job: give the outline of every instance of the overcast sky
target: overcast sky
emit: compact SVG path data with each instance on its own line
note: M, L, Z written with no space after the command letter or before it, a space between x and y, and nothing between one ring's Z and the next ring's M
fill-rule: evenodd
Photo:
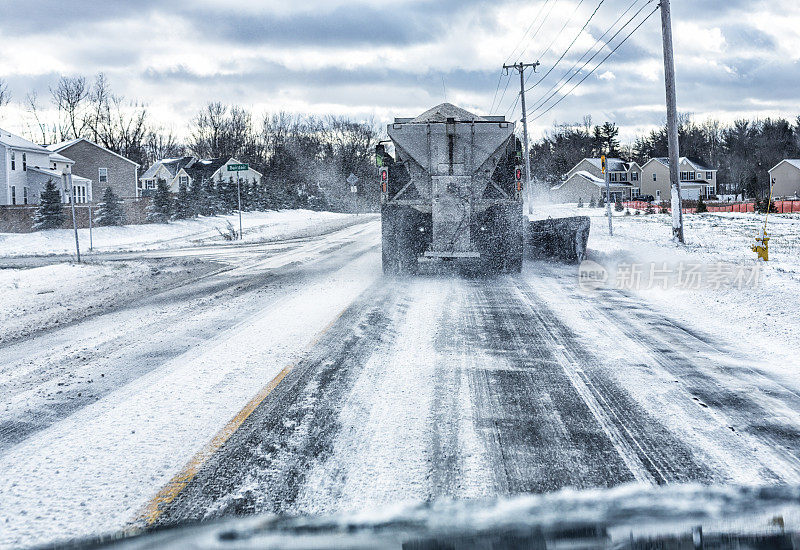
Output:
M497 96L499 67L506 61L541 61L538 75L530 76L528 101L532 120L561 95L536 110L536 103L630 6L633 0L604 0L585 30L581 31L600 0L457 0L369 2L330 0L221 2L209 0L164 1L60 0L0 0L0 77L7 81L14 100L21 102L31 89L44 100L60 74L106 74L115 92L148 103L154 120L182 135L195 112L211 99L244 105L258 113L281 110L319 114L335 113L384 122L393 116L413 116L446 99L478 113L512 114L519 87L518 77L502 78ZM672 0L679 110L702 120L710 115L728 121L740 116L795 116L800 113L800 3L796 0ZM589 113L595 122L610 120L623 127L625 137L664 121L664 102L660 20L658 11L592 75L558 105L533 122L533 135L540 135L556 122L576 121ZM0 125L19 132L26 122L24 112L13 104L0 112ZM590 69L656 6L652 0L625 29L586 66ZM649 0L638 0L602 42L611 35ZM538 83L576 37L574 45L557 67ZM566 91L585 76L583 72L562 89ZM518 103L512 117L521 116Z

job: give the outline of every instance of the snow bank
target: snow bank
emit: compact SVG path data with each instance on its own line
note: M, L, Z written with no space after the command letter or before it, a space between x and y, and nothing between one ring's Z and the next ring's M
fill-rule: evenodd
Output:
M119 227L95 227L92 232L93 250L97 252L130 251L170 248L224 241L219 231L225 232L228 222L238 231L239 217L235 215L204 217L161 224L132 225ZM305 210L285 210L265 212L247 212L242 215L244 242L260 242L315 235L338 229L363 220L370 216ZM0 257L38 255L73 254L75 250L74 231L69 229L58 229L24 234L0 233ZM87 254L89 245L89 229L79 229L79 237L82 251Z

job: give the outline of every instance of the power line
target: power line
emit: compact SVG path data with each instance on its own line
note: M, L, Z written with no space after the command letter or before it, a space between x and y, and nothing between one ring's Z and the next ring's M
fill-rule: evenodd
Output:
M517 61L523 57L528 48L535 38L539 33L544 25L547 21L552 13L556 5L558 5L559 0L555 0L551 5L550 9L540 23L537 29L531 36L527 44L517 57Z
M551 0L545 0L544 4L540 4L539 9L534 18L526 29L524 33L506 59L503 64L507 64L514 55L517 50L526 38L528 34L535 24L541 15L545 7L549 4ZM494 111L495 107L499 108L502 102L508 87L509 82L507 82L502 96L499 102L495 103L502 80L504 74L502 70L501 70L492 102L489 111L490 113ZM538 31L531 37L531 41L535 37ZM510 80L510 75L506 75Z
M576 71L566 80L562 84L560 80L552 86L536 101L531 109L534 112L540 109L574 78L596 57L601 53L603 48L601 47ZM604 45L607 46L651 3L656 0L648 0L627 22L618 29ZM575 67L594 47L616 24L616 21L595 43L566 73L562 77L562 81ZM556 87L560 82L561 84L551 95L547 94ZM635 5L639 0L634 0Z
M569 45L554 64L541 78L528 88L525 91L529 91L535 87L540 83L554 70L567 54L597 13L599 9L606 0L600 0L600 1L586 22ZM635 2L640 0L635 0Z
M501 68L500 74L498 78L496 89L494 93L494 94L490 108L488 111L490 114L493 110L501 82L502 82L503 71Z
M535 24L542 12L545 7L549 4L551 0L546 0L540 7L534 19L528 27L525 32L516 45L503 64L508 64L508 60L509 62L519 47L526 39L527 35Z
M532 121L538 120L568 96L590 76L626 42L659 8L658 4L620 43L612 49L612 51L602 60L572 88L549 107L538 115L534 117Z
M559 32L555 34L550 42L542 51L539 57L541 59L548 52L555 42L560 35L564 31L567 26L572 20L585 0L580 0L575 9L559 31Z

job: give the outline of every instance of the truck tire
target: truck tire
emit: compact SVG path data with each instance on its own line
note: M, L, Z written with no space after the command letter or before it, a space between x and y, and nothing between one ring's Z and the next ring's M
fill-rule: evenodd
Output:
M524 220L521 203L518 205L513 205L503 208L504 220L504 253L503 272L508 273L521 273L523 264L524 234Z
M381 209L382 235L382 265L384 274L389 275L395 275L399 273L397 237L395 228L397 220L398 208L384 205Z

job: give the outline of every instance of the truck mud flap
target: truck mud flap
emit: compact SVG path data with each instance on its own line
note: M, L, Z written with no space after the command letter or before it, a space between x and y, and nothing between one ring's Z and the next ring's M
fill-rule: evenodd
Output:
M527 259L532 259L554 261L569 263L579 263L584 259L590 230L590 218L586 216L571 217L530 221L526 228L524 252Z

